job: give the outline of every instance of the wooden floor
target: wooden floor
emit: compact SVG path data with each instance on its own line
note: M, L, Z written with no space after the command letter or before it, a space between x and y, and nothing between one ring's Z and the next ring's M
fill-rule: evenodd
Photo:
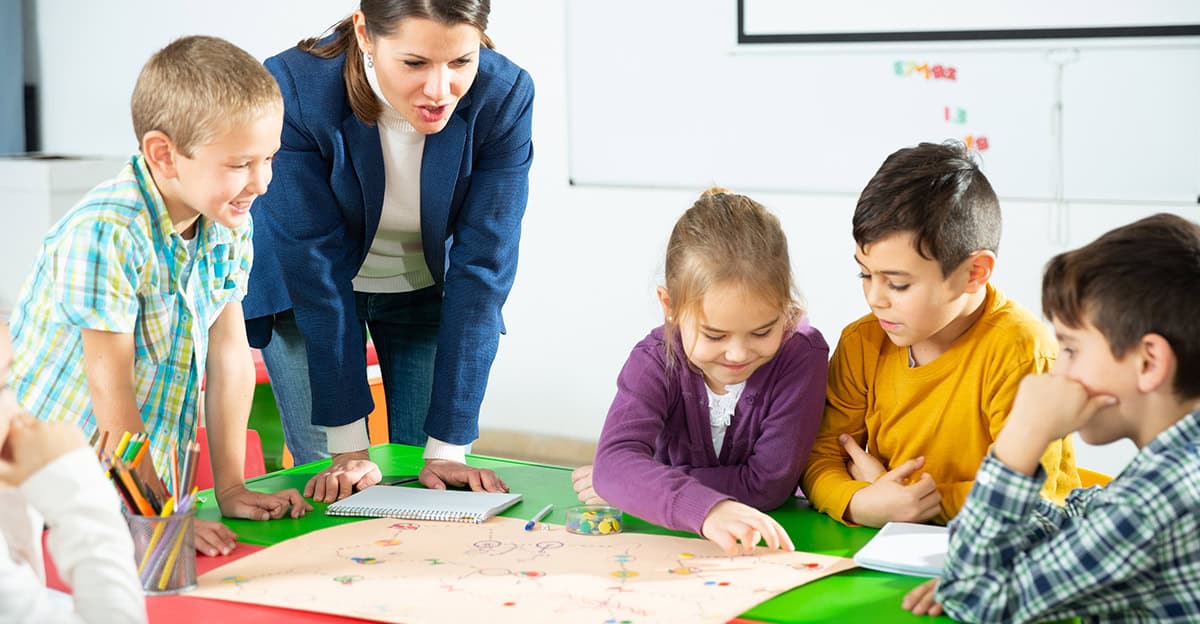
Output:
M472 453L557 465L574 467L592 463L596 449L596 442L565 437L504 430L495 430L481 429L479 438L472 446Z

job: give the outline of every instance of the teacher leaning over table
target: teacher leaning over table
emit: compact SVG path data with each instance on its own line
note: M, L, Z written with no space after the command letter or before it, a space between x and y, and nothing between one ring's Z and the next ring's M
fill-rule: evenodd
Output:
M425 446L421 482L427 487L465 486L498 492L507 488L494 472L465 465L465 450L478 434L478 412L503 326L501 311L514 279L521 222L528 195L533 87L529 74L496 51L485 32L490 8L488 0L362 0L360 8L321 38L308 39L264 62L281 86L286 116L273 181L254 211L255 260L245 305L251 345L261 347L281 414L286 443L299 464L332 455L332 465L307 483L304 494L329 502L380 481L381 473L369 458L365 417L372 409L364 346L367 329L379 356L392 442Z

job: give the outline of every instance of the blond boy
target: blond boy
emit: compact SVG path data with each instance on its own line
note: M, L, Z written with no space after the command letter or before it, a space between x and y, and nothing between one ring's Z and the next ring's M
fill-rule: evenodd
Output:
M246 428L255 377L241 307L253 254L249 211L252 201L266 190L282 127L282 105L277 83L253 57L222 39L197 36L178 39L154 55L142 70L132 96L133 124L140 148L116 178L93 189L47 235L33 271L22 290L14 315L14 388L21 403L40 419L72 422L89 434L97 429L110 432L111 447L124 431L149 433L153 465L164 475L169 466L169 448L195 438L201 379L206 375L205 409L219 505L224 516L263 519L302 515L309 507L294 488L273 495L247 490L242 477ZM235 535L218 523L197 523L196 548L209 554L230 552Z
M961 144L923 144L891 154L861 193L853 219L856 261L871 313L845 327L830 363L826 410L802 480L803 489L816 508L847 524L878 526L890 521L947 521L959 511L972 485L976 469L1004 423L1021 377L1048 370L1055 358L1054 342L1040 321L990 284L1000 237L1001 221L998 200L986 178ZM1043 459L1048 475L1044 494L1060 502L1079 481L1069 438L1050 443Z

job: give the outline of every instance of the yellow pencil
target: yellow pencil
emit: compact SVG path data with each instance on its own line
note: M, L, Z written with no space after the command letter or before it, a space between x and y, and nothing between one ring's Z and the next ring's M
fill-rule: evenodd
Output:
M164 530L167 523L163 521L156 524L149 543L146 548L142 559L137 570L140 576L143 572ZM174 498L169 498L164 505L160 517L165 518L171 515L173 511L174 502Z
M129 442L131 436L130 432L126 431L120 439L118 444L113 453L114 458L120 458L124 449Z
M193 517L189 515L184 521L184 525L180 529L166 563L158 584L158 589L161 590L165 589L168 580L173 570L184 537L186 533L190 528Z

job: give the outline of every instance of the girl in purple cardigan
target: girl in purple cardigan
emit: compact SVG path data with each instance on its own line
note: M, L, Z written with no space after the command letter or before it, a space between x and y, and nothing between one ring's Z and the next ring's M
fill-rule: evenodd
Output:
M635 346L619 376L617 392L601 434L595 464L577 469L572 478L582 502L607 502L647 521L673 529L697 532L732 554L753 549L762 539L769 548L794 549L783 527L763 512L782 505L795 491L822 414L829 348L819 332L807 324L793 284L786 240L778 219L750 198L716 188L708 190L675 224L666 254L665 285L656 289L666 321Z

